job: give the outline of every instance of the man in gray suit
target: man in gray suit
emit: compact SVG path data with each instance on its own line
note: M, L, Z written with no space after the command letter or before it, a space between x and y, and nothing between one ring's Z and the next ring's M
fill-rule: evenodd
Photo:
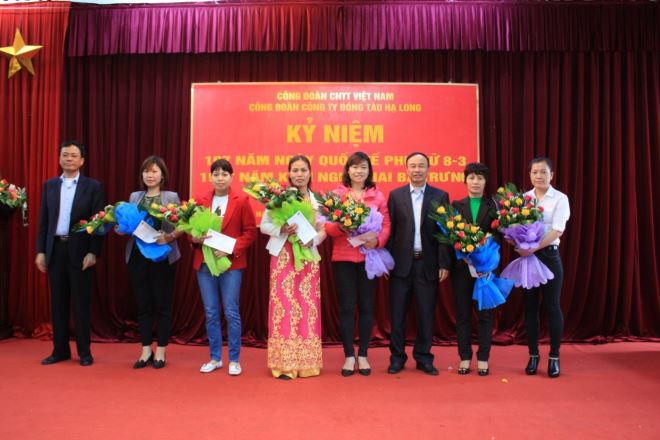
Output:
M393 374L399 373L404 367L407 357L405 350L405 320L413 295L417 304L418 320L417 335L412 355L416 361L416 368L430 375L437 375L438 371L433 364L432 343L433 321L438 284L448 278L450 263L450 248L445 245L440 245L433 235L438 232L435 222L428 216L434 201L439 204L449 203L448 194L444 191L426 184L430 159L422 152L413 152L406 159L406 169L410 183L391 192L388 201L391 224L391 234L387 246L395 261L395 267L390 276L390 310L391 314L390 359L388 373Z

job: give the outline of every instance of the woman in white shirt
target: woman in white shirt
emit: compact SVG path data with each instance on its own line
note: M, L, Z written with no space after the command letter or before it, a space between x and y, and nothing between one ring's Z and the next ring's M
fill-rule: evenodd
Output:
M546 157L537 157L531 161L529 166L530 178L533 189L524 194L531 196L543 209L543 221L545 228L545 235L537 248L529 250L515 249L522 256L527 256L533 253L547 266L554 275L553 279L537 288L529 289L524 292L525 307L525 326L527 334L529 353L530 357L525 372L529 375L536 374L540 358L538 346L539 330L539 311L540 293L543 292L544 300L544 306L548 319L548 325L550 340L550 348L547 375L553 378L560 376L559 352L564 323L560 300L561 290L564 274L561 258L558 250L560 239L570 215L569 201L567 196L554 188L551 183L553 177L552 162Z
M320 269L318 261L304 261L300 269L296 270L294 263L293 246L288 237L297 231L297 225L276 226L272 221L267 209L262 217L260 228L261 232L271 236L266 247L271 255L270 268L268 365L274 377L282 379L293 379L297 377L310 377L319 375L322 364L322 344L320 302ZM297 188L303 195L304 199L310 202L314 208L319 207L310 189L311 175L311 165L309 159L302 154L291 158L288 165L289 183ZM313 252L318 256L317 246L327 237L323 226L317 225L317 236L309 243L302 245L311 247Z

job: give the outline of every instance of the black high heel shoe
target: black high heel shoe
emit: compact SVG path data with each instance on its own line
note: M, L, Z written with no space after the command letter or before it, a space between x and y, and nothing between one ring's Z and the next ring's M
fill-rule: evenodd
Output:
M535 375L537 372L540 357L538 356L540 355L531 355L529 359L528 363L525 369L525 373L528 375Z
M155 360L155 358L152 365L154 369L159 369L164 368L166 363L165 359L159 360Z
M488 376L489 374L489 368L490 367L486 366L486 368L479 368L479 366L478 365L477 371L479 376ZM486 361L480 361L487 364L486 365L488 365Z
M550 378L554 378L559 377L560 373L560 367L559 358L549 358L548 363L548 368L547 373Z
M460 363L459 365L459 369L458 367L457 372L460 375L466 375L470 373L472 371L468 363L468 367L460 367ZM461 363L463 362L462 360Z
M359 360L358 362L358 373L363 376L369 376L371 373L371 368L359 368Z
M355 371L355 365L357 365L357 359L355 359L353 369L346 369L342 368L341 373L342 376L345 377L349 377L353 375Z
M133 369L140 369L144 368L153 362L154 356L154 355L153 351L147 360L142 360L140 359L133 364Z

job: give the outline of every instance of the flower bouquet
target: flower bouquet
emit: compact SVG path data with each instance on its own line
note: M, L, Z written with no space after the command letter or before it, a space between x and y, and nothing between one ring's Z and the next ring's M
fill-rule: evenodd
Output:
M4 179L0 179L0 204L8 207L14 209L22 206L27 201L27 197L25 189L18 187L13 184L8 183L8 181Z
M293 186L283 185L275 180L267 182L262 182L253 178L243 189L247 194L256 199L261 203L265 205L266 209L271 210L275 208L280 208L284 202L291 202L295 200L302 201L304 197L297 188Z
M363 242L372 238L377 238L383 227L384 216L375 209L371 209L363 203L356 200L349 194L344 198L333 192L328 192L317 196L321 213L325 221L337 223L346 230L350 238L357 239ZM389 273L394 267L394 261L388 250L384 248L367 248L363 245L358 248L365 257L365 268L368 278L372 279Z
M4 179L0 179L0 212L4 212L8 213L20 206L22 213L23 226L28 226L27 209L27 196L25 188L20 188Z
M202 237L210 230L221 232L222 226L222 218L207 208L199 205L185 223L180 221L177 225L177 230L185 232L189 234L193 237ZM223 273L231 267L231 260L226 256L218 258L214 255L214 249L206 245L202 245L202 252L204 261L212 275L217 276Z
M370 213L371 209L362 203L356 200L349 194L343 198L333 191L327 193L315 195L320 206L321 213L326 221L338 223L344 229L350 231L358 229L360 225L365 222Z
M148 208L148 213L153 217L167 222L176 227L187 224L190 218L198 208L195 200L192 198L186 201L185 201L178 205L171 203L165 206L154 203Z
M140 210L135 204L119 202L114 208L113 215L117 224L117 233L132 235L143 220L153 228L154 224L153 218L149 217L148 211ZM155 262L162 261L167 258L172 249L169 244L147 243L135 235L135 241L139 251L141 252L143 256Z
M114 205L108 205L102 210L95 214L88 220L82 219L72 227L72 233L86 232L91 235L93 234L98 235L105 235L113 226L117 224L117 221L114 214L117 207L126 202L119 202Z
M435 235L439 242L454 247L457 259L466 261L480 275L475 282L472 298L477 301L479 310L492 309L504 303L513 287L513 282L509 280L495 276L493 272L498 266L500 261L499 244L495 242L491 234L484 231L478 226L466 223L458 211L452 205L440 205L433 203L433 211L428 215L435 221L441 232Z
M273 224L279 227L286 225L289 219L299 211L311 225L316 225L316 212L311 203L305 201L303 196L296 187L290 186L282 185L275 181L267 183L254 180L243 189L246 193L257 200L264 205ZM294 260L294 266L296 270L302 269L304 261L316 262L320 261L320 255L308 247L303 246L299 238L296 234L290 234L287 239L291 244Z
M503 187L498 188L495 198L498 206L498 218L493 220L492 227L497 228L503 233L506 240L512 241L518 249L534 249L538 247L542 240L545 233L543 220L543 210L531 196L522 194L513 183L508 183ZM501 275L515 282L515 286L529 289L541 285L554 278L554 273L533 254L528 256L522 256L512 261L503 271Z

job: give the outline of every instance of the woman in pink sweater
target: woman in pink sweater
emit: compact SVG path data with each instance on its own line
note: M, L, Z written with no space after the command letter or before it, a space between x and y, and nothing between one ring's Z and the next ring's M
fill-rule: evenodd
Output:
M356 363L360 374L366 376L372 371L367 358L367 352L373 324L375 279L369 279L365 270L365 257L358 247L353 247L347 240L348 234L339 224L330 222L325 225L328 235L332 237L333 246L332 259L339 303L341 337L346 358L341 373L346 377L353 375ZM376 237L368 240L362 245L368 249L384 247L389 237L390 223L385 195L373 184L373 170L369 156L362 152L356 152L349 157L344 167L341 184L333 191L343 197L349 195L372 209L378 210L383 216L383 227ZM359 348L357 361L355 356L354 345L355 309L357 303L359 312Z

